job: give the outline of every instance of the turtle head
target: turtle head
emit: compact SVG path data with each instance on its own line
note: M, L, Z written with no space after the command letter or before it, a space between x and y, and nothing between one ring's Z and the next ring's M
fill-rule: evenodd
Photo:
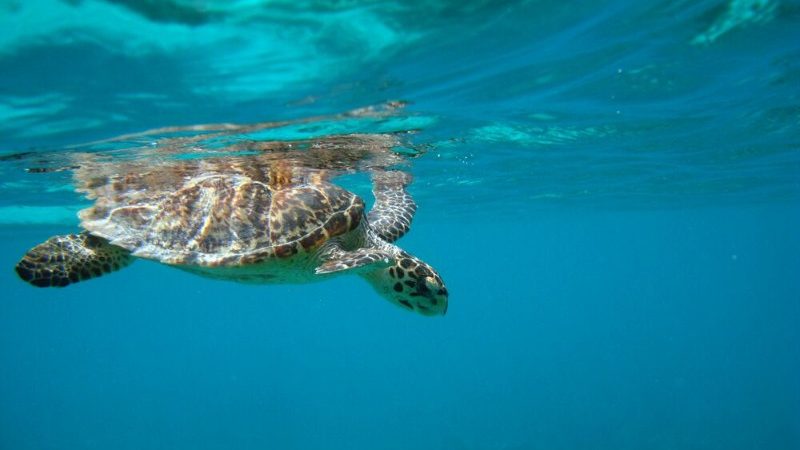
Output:
M448 292L440 276L432 267L415 257L401 251L391 260L389 266L370 273L367 277L375 289L388 300L408 310L415 311L427 316L442 315L446 314L448 303Z

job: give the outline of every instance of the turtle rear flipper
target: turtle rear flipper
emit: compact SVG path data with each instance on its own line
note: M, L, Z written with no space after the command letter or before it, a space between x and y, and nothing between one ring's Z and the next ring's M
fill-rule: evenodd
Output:
M105 239L85 233L55 236L29 250L16 266L15 269L20 278L35 286L42 287L63 287L73 283L100 276L127 266L133 259L129 251L111 244Z

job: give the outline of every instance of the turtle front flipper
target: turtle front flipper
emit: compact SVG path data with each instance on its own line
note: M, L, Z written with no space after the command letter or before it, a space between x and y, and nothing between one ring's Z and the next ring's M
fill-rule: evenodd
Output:
M417 206L405 188L412 182L411 174L399 171L372 171L373 193L376 201L368 216L370 226L380 237L388 242L394 242L405 234L409 229Z
M352 251L346 251L337 249L328 255L325 262L315 269L315 274L325 274L370 266L370 269L378 269L389 266L390 262L393 258L392 254L386 251L372 248L362 248Z
M129 264L134 259L129 252L123 248L110 244L107 240L85 233L55 236L29 250L16 266L15 270L21 279L35 286L42 287L63 287L73 283L100 276L122 268Z
M441 278L433 268L419 259L389 244L384 248L362 248L351 251L345 251L334 245L327 249L322 258L325 262L316 269L316 274L325 274L354 269L355 273L365 278L379 294L392 303L427 316L445 315L448 304L448 292Z

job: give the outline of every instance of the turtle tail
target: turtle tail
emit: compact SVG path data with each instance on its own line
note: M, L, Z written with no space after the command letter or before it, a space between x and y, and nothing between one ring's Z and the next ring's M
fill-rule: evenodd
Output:
M128 251L120 247L110 244L107 240L85 233L55 236L29 250L17 264L15 269L20 278L36 287L63 287L73 283L96 277L121 269L131 263L133 258Z

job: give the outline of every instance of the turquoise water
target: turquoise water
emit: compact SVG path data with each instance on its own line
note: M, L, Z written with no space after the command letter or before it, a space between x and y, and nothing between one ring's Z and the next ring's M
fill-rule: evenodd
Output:
M796 449L800 443L800 2L770 0L560 2L447 2L0 0L0 267L0 449ZM18 280L12 268L25 251L50 236L77 231L77 212L91 203L73 191L72 168L81 153L117 160L158 161L149 151L197 132L163 128L217 123L255 124L179 146L180 154L198 159L233 146L242 153L263 140L304 141L351 133L398 133L397 151L416 180L410 189L419 206L411 232L398 243L438 269L451 295L445 317L423 317L388 304L358 277L346 276L315 284L250 286L206 279L148 261L139 261L122 271L63 289L36 289ZM369 199L368 178L353 172L339 181Z

